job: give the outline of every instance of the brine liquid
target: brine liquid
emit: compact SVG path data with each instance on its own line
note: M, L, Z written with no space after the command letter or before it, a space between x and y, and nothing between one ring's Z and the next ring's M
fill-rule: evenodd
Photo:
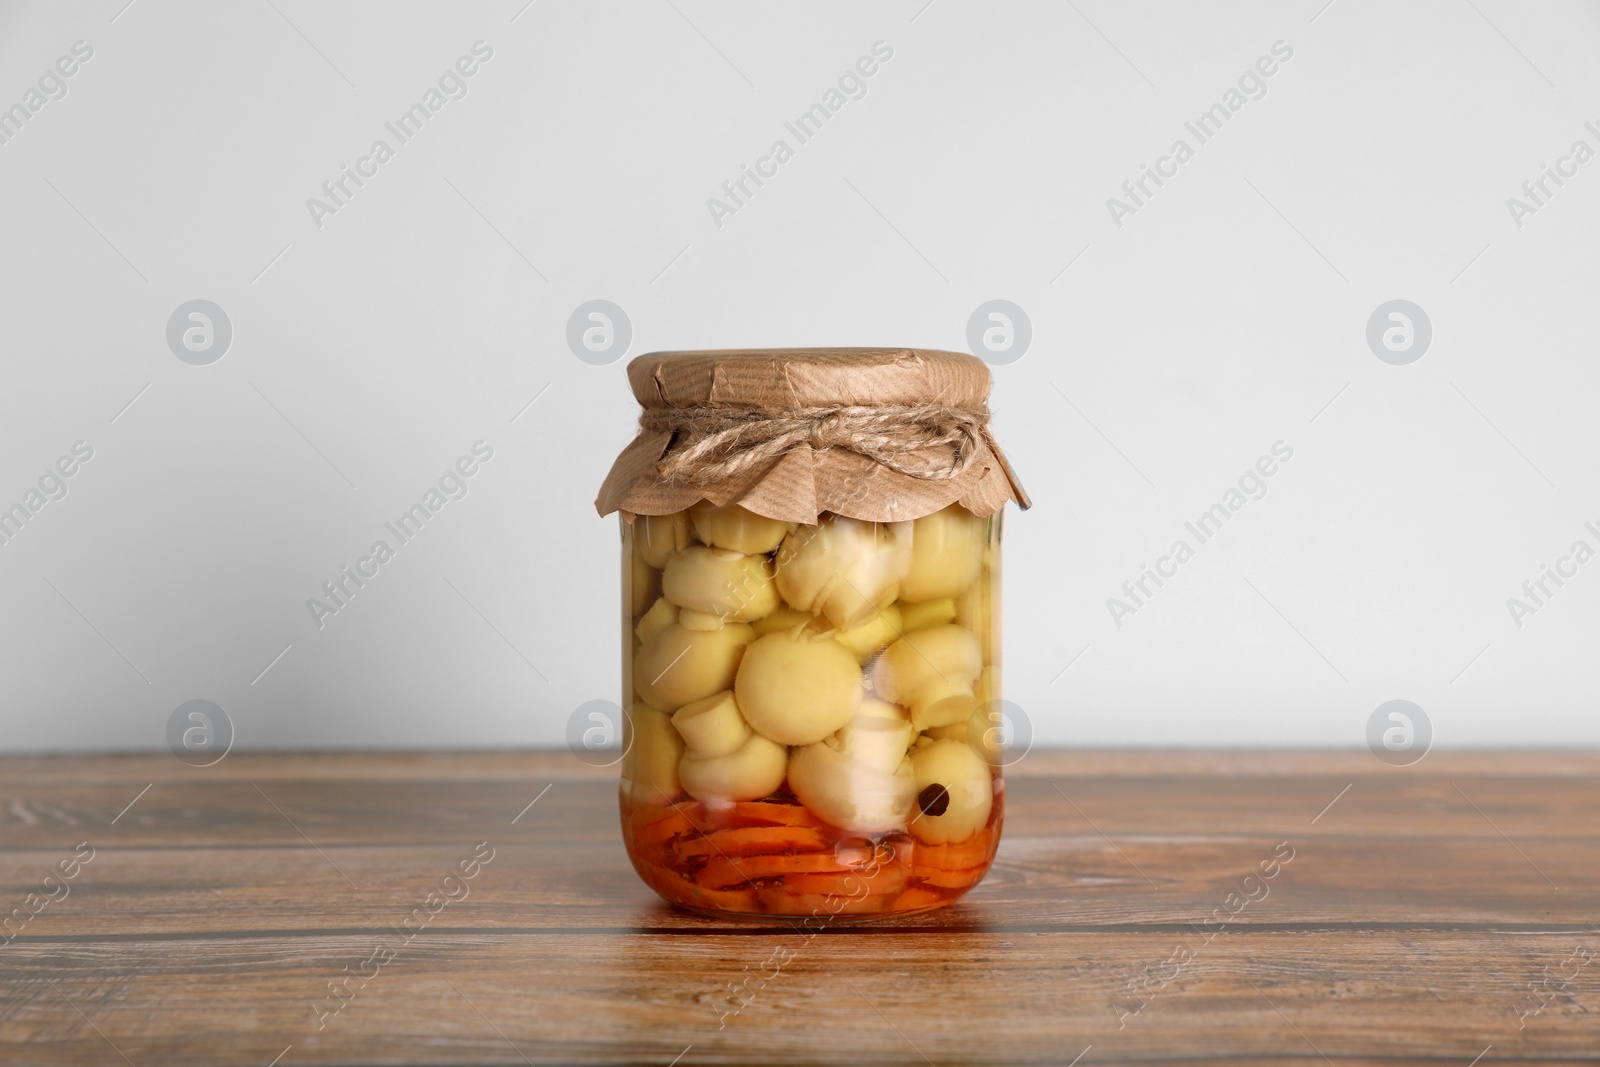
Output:
M684 795L662 804L630 799L628 783L624 782L621 802L622 826L627 852L641 878L657 893L684 906L704 911L752 916L817 917L909 914L938 907L960 898L985 875L994 857L1004 813L999 776L989 823L964 841L930 846L905 832L862 834L825 826L791 796L780 792L762 801L738 802L713 808Z
M999 629L1000 516L977 517L956 504L913 520L882 524L825 514L813 525L778 522L739 509L701 504L677 513L624 521L622 549L624 724L621 811L627 853L642 879L665 899L700 912L749 916L869 918L929 910L959 898L984 877L995 855L1002 824Z

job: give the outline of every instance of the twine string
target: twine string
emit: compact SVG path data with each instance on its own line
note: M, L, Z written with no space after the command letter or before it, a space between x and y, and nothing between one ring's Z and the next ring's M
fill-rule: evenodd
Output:
M853 452L900 473L924 480L949 480L966 472L982 449L988 412L920 404L908 405L842 406L802 408L777 411L718 407L650 409L640 415L640 429L674 434L667 451L657 464L657 474L669 482L704 485L728 479L806 445L819 452L837 448Z

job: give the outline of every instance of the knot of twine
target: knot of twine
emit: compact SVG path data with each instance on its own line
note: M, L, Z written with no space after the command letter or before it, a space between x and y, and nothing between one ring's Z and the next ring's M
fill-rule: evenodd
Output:
M910 405L840 406L789 409L778 411L716 407L649 409L640 415L640 429L674 433L673 444L657 464L657 473L668 482L704 485L730 478L805 445L819 451L838 448L854 452L909 477L930 480L949 480L967 472L983 445L987 412L920 404Z

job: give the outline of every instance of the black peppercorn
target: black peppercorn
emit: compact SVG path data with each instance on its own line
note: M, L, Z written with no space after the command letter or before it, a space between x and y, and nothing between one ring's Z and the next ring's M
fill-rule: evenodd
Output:
M949 793L943 785L936 783L929 785L920 792L917 799L922 814L936 817L944 814L949 805Z

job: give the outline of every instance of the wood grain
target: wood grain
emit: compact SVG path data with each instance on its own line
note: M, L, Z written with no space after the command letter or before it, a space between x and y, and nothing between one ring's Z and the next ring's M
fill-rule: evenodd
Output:
M0 948L0 1064L41 1064L326 1064L715 1063L1071 1063L1356 1064L1566 1062L1600 1060L1600 958L1600 876L1600 755L1585 753L1439 753L1400 771L1359 752L1034 752L1008 774L1007 826L995 870L964 902L939 912L876 925L829 927L813 937L785 926L706 921L665 907L634 877L618 838L613 773L558 754L235 755L203 771L158 757L0 758L0 918L46 891L46 875L81 845L95 856ZM492 851L462 896L430 915L424 903L459 862ZM1273 879L1243 880L1291 850ZM342 999L327 986L353 974Z

